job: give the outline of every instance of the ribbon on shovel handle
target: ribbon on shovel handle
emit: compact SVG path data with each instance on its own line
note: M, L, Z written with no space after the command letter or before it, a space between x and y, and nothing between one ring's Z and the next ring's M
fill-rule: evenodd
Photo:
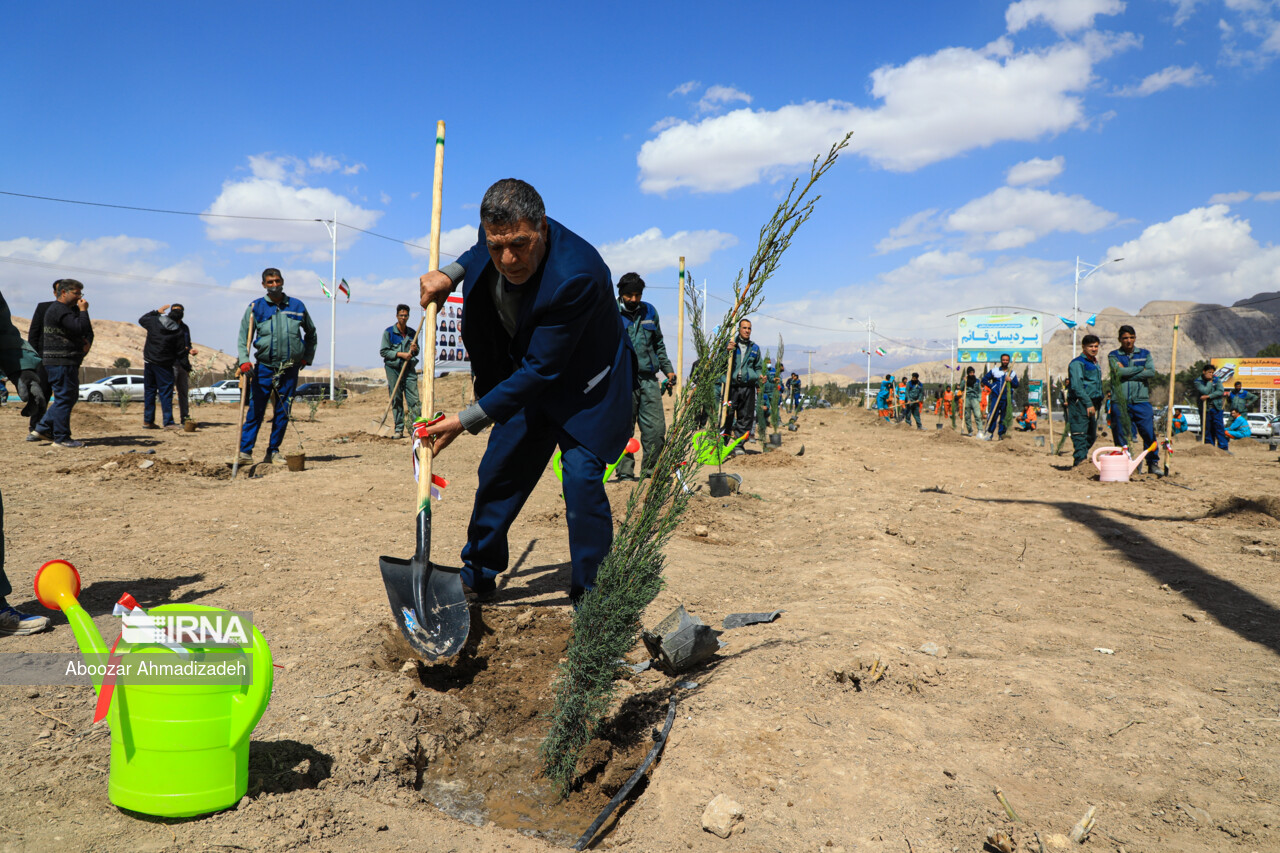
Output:
M419 479L419 472L418 449L424 440L419 434L418 428L413 431L413 441L411 446L412 456L413 473L415 484ZM443 500L443 489L448 486L448 482L445 478L433 473L431 481L431 497L437 500ZM418 424L433 425L443 420L445 416L442 412L438 412L429 420L419 419Z

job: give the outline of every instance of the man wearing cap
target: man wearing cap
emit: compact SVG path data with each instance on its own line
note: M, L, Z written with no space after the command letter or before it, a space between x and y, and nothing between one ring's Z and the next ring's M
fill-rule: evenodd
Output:
M399 304L396 309L396 323L386 329L381 337L380 354L384 360L384 368L389 391L392 395L391 404L394 414L396 438L402 438L407 424L412 424L420 415L420 405L416 370L419 350L416 340L416 330L408 326L411 308L406 304Z
M249 402L241 434L239 459L241 463L252 462L252 453L268 402L274 394L272 427L265 462L282 463L279 452L288 424L290 410L300 368L312 363L318 342L316 327L305 306L298 298L285 295L281 270L269 268L262 273L262 285L267 293L249 304L243 316L237 342L241 374L249 375ZM252 328L256 367L250 362L249 333Z
M649 477L665 442L665 423L662 401L663 386L667 382L675 383L676 375L667 354L656 308L641 299L645 283L637 273L629 272L620 278L618 284L618 305L625 329L636 353L638 368L636 387L632 396L632 432L638 422L643 453L641 477ZM620 481L634 481L634 454L626 453L616 468L616 479ZM663 374L666 380L659 380L657 373Z
M576 603L595 586L596 574L613 541L612 514L603 482L606 466L621 455L630 434L635 356L618 311L608 268L596 250L586 241L546 215L543 199L531 185L518 179L503 179L490 186L481 201L478 243L450 265L420 277L421 305L440 304L461 281L465 311L461 324L462 344L471 360L477 402L433 425L419 424L414 431L439 454L464 431L476 434L493 424L479 468L475 502L462 555L462 581L481 601L495 597L497 576L509 567L508 531L545 470L557 445L561 448L571 569L569 600Z

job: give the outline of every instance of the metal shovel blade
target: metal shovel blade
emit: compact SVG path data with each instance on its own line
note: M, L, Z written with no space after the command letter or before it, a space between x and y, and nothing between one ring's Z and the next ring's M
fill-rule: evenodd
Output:
M460 569L434 565L417 555L411 560L382 556L379 561L382 576L396 623L414 651L429 661L456 655L465 645L469 633L470 615L460 575Z

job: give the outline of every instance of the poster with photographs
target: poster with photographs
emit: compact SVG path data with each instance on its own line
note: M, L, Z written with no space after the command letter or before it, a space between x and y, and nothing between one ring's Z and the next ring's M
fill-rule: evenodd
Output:
M461 335L461 322L463 310L463 298L459 295L449 295L446 304L438 313L436 335L436 373L455 371L470 371L469 356L463 347Z

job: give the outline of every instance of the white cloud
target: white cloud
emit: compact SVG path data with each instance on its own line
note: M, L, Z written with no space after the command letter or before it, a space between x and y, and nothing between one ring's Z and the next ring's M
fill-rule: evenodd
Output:
M1249 221L1232 215L1227 205L1212 205L1192 210L1146 228L1138 238L1108 249L1105 257L1124 257L1123 263L1109 264L1089 279L1104 279L1093 286L1115 296L1110 299L1135 307L1151 299L1194 299L1223 304L1261 292L1280 289L1280 247L1260 244L1253 238Z
M1144 97L1164 90L1173 86L1181 86L1192 87L1212 82L1212 77L1204 73L1198 64L1190 67L1169 66L1162 70L1147 76L1139 85L1120 88L1114 93L1121 96L1131 96Z
M679 257L684 255L688 268L707 262L714 252L737 245L738 241L734 235L716 230L680 231L665 237L659 228L653 227L633 237L601 245L598 249L616 279L624 273L633 271L642 275L677 266Z
M750 95L735 88L719 85L711 85L704 93L697 106L699 112L704 113L718 111L728 104L736 102L751 103L753 99Z
M881 280L888 284L900 287L914 287L921 284L927 284L941 278L962 275L969 275L979 272L986 266L982 259L973 257L963 252L948 252L933 250L914 257L905 265L882 275Z
M676 125L680 123L682 119L672 116L667 116L654 123L648 130L652 133L659 133L668 128Z
M477 241L478 225L464 225L456 228L442 231L440 240L441 266L446 265L471 248ZM406 247L412 256L419 258L429 258L430 233L429 233L410 242L425 248L420 249L412 246Z
M1255 201L1270 202L1280 200L1280 191L1268 191L1257 193L1254 197Z
M326 188L305 186L303 178L311 167L296 158L256 155L248 157L252 178L224 182L221 192L204 212L206 236L213 241L240 240L253 241L252 250L260 251L267 247L276 252L297 252L309 249L316 258L327 253L331 240L325 225L315 220L330 220L336 211L339 223L367 229L377 223L383 213L361 207L349 199ZM339 227L338 246L343 249L352 245L359 236L359 232ZM259 217L263 219L241 219L219 218L210 215ZM322 160L319 165L326 167L330 164ZM277 221L281 219L294 219L303 221Z
M1248 191L1235 191L1237 192L1218 193L1211 196L1209 202L1211 204L1234 204L1245 201L1251 198L1252 193Z
M1224 19L1219 19L1219 28L1222 40L1222 60L1225 64L1248 66L1259 69L1265 67L1280 54L1280 3L1275 0L1225 0L1225 6L1234 18L1234 24Z
M1117 218L1116 214L1101 208L1079 195L1070 196L1035 189L1002 187L987 195L969 202L946 217L946 229L970 235L980 247L992 250L1005 250L1023 246L1054 231L1064 232L1091 233L1109 225Z
M1006 183L1011 186L1036 185L1047 183L1064 172L1064 157L1060 155L1048 160L1036 158L1018 163L1009 169L1006 175Z
M971 150L1010 140L1031 141L1087 125L1081 94L1093 83L1093 63L1137 43L1132 36L1095 36L1076 42L1062 42L1046 49L1016 52L1006 38L980 49L950 48L913 59L901 66L882 66L872 73L871 95L882 103L877 108L862 108L840 100L809 101L772 110L739 109L695 122L678 122L644 143L637 156L642 191L661 194L682 186L698 192L726 192L775 177L810 161L848 131L855 131L849 150L893 171L912 171Z
M1187 22L1194 12L1196 6L1204 0L1167 0L1175 9L1173 21L1174 26L1181 26Z
M380 200L383 205L389 205L392 199L390 195L384 191L380 191Z
M248 156L250 172L254 177L283 183L302 184L309 175L340 173L353 176L366 168L363 163L346 164L331 155L321 153L313 155L306 160L290 155L280 155L266 153Z
M933 208L913 214L891 229L888 236L879 241L876 246L877 253L881 254L932 241L939 237L941 225L936 217L938 210Z
M667 97L680 96L685 96L691 93L701 87L701 81L691 80L683 83L678 86L669 93Z
M1036 23L1042 23L1051 27L1060 35L1065 35L1093 27L1095 17L1102 15L1117 15L1124 11L1125 3L1120 0L1020 0L1011 4L1006 10L1006 25L1010 33L1016 33Z

